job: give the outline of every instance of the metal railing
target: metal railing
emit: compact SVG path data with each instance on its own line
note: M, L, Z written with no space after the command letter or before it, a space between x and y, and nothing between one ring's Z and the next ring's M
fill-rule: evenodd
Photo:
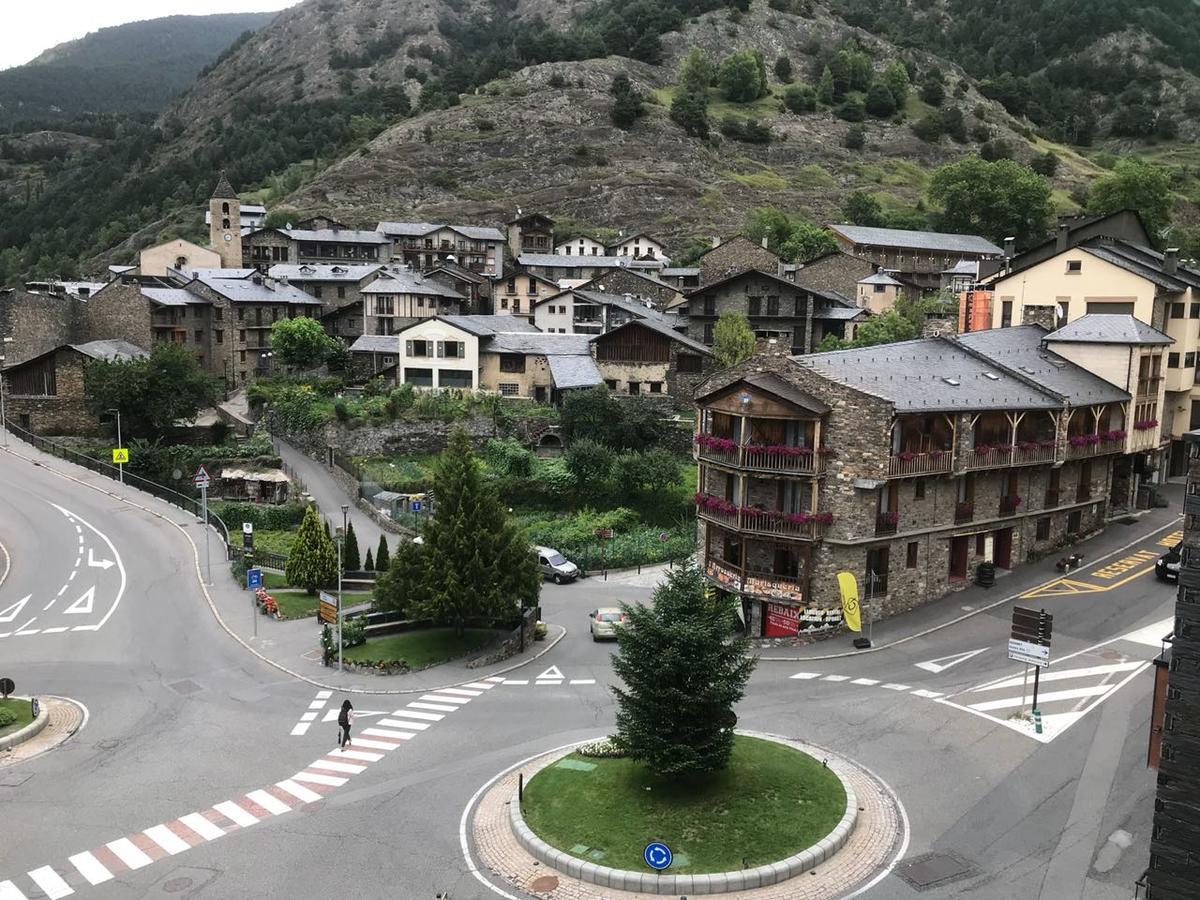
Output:
M109 462L91 457L79 451L32 433L8 421L6 427L12 436L47 454L81 466L114 481L122 480L122 473L119 467ZM202 518L201 501L197 499L133 473L126 467L123 473L123 483L182 509L194 515L198 520ZM209 506L208 517L226 546L228 558L234 551L229 542L229 530L223 520Z

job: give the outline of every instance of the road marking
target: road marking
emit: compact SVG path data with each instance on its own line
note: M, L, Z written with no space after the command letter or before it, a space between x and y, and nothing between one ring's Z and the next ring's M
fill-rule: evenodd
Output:
M413 719L417 719L432 722L436 722L445 718L445 714L418 711L403 709L399 709L390 714L396 716Z
M789 677L792 679L806 680L813 679L820 677L820 673L806 672L800 672Z
M430 727L430 723L407 720L400 720L389 718L385 718L380 720L378 724L384 726L391 728L414 729L418 731L422 731Z
M1039 679L1042 683L1128 671L1144 665L1144 660L1135 660L1119 663L1100 665L1075 669L1051 669L1042 673ZM1010 677L1002 681L971 689L971 692L976 692L1017 687L1023 685L1027 680L1025 675Z
M317 691L316 697L319 699L327 699L332 696L332 691L328 690Z
M323 709L332 695L332 691L324 690L316 692L316 698L308 706L308 711L303 713L299 721L290 732L291 736L302 736L307 733L318 714L319 710ZM337 710L331 712L332 716L336 718Z
M233 801L227 801L213 805L213 809L243 828L251 826L259 822L258 818L250 813Z
M91 852L83 852L69 857L70 862L91 885L96 885L112 879L113 875L104 865L99 862Z
M1075 699L1105 695L1112 690L1113 685L1107 684L1097 685L1054 692L1044 692L1039 695L1039 703L1049 703L1060 700ZM1019 707L1025 705L1026 697L1013 696L992 701L987 701L970 705L971 709L982 711Z
M179 821L203 839L209 841L222 837L226 832L208 819L198 813L191 813L180 817Z
M10 881L0 881L0 900L27 900L26 896Z
M936 692L923 689L918 689L911 692L914 696L916 696L928 699L935 699L944 695L940 692Z
M110 568L115 564L112 560L106 559L97 560L94 555L94 548L88 548L88 567L99 568L106 570Z
M1159 546L1170 548L1172 548L1182 540L1184 536L1184 532L1180 530L1172 533L1164 537L1157 542Z
M47 634L52 634L64 632L70 629L66 626L58 626L44 629L42 633Z
M565 677L558 667L553 665L540 674L535 677L538 679L556 679L561 680Z
M160 824L147 829L143 833L168 853L174 855L190 849L190 845L164 825Z
M361 718L388 715L386 711L357 710L353 710L353 722ZM321 721L326 723L334 721L340 716L340 709L331 709L326 711ZM315 716L318 714L314 712L310 712L305 714Z
M881 686L885 689L896 691L909 691L910 686L898 683L888 683Z
M823 681L838 682L848 681L850 678L850 676L840 675L827 675L822 678Z
M129 869L135 870L151 864L152 859L128 839L124 837L105 844Z
M363 734L377 737L394 738L402 740L408 740L415 736L415 733L375 727L364 729Z
M406 705L411 709L418 709L442 712L451 712L456 711L458 707L441 704L417 702L415 701Z
M335 751L340 757L344 757L361 760L367 762L375 762L383 759L383 754L343 748Z
M851 680L851 683L856 685L873 686L879 684L879 680L864 678L859 678Z
M399 745L398 743L372 740L368 738L354 737L352 745L356 747L361 746L376 750L381 750L390 751L396 749Z
M352 763L340 762L333 761L322 758L317 760L310 764L310 768L317 768L329 771L344 773L354 775L365 771L366 766Z
M985 652L988 648L984 647L976 650L946 656L914 664L919 668L936 674L974 657L979 654Z
M37 634L40 629L30 629L27 627L36 621L36 617L32 618L21 626L15 631L15 635L18 636Z
M44 866L27 873L30 877L50 900L59 900L74 893L74 891L64 879L50 866Z
M108 610L98 623L86 630L97 630L107 623L108 619L113 615L122 600L127 584L127 576L123 563L112 542L105 534L94 527L90 523L61 506L51 503L54 507L75 523L77 528L82 524L100 538L108 547L117 568L120 578L118 590L112 603ZM68 581L73 580L78 570L71 572ZM72 630L84 630L81 626Z
M492 689L495 685L491 683L475 682L471 682L463 685L463 687L476 689L485 691Z
M292 808L265 790L260 789L247 793L247 798L259 806L277 816L291 811Z
M1077 594L1107 592L1114 590L1154 570L1154 565L1150 565L1131 574L1117 581L1104 585L1097 585L1064 578L1040 587L1021 595L1021 599L1052 596L1068 596Z
M482 692L477 690L473 691L460 688L443 688L438 691L439 694L447 695L464 696L470 698L480 696Z
M3 610L0 610L0 623L12 622L20 613L27 602L32 598L32 593Z
M310 803L321 799L321 795L302 785L291 779L286 779L275 784L277 787L304 803Z
M90 614L93 610L96 588L93 586L88 589L70 606L63 610L63 614Z
M571 679L568 684L575 685L592 685L596 683L595 679Z
M1172 633L1174 626L1174 618L1166 618L1121 636L1120 639L1160 649L1164 641L1164 637Z
M326 701L322 700L314 700L311 704L310 702L308 709L313 710L320 710L326 705Z
M348 780L347 778L316 773L306 771L302 771L293 776L294 780L337 787L345 784Z
M518 686L523 685L528 685L530 681L521 679L505 679L503 684L508 685Z
M1107 580L1114 578L1148 561L1157 559L1158 553L1148 550L1140 550L1105 566L1098 570L1091 572L1089 576Z
M317 717L318 713L314 711L308 711L301 715L301 722L312 722ZM329 711L326 721L336 718L337 714L333 711Z
M444 704L451 703L459 705L465 704L469 702L471 698L466 697L446 696L438 694L425 694L420 697L421 700Z

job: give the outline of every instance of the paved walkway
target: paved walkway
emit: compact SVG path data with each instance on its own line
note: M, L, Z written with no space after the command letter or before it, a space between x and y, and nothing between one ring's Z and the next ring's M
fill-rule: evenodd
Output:
M39 701L46 706L48 713L48 722L35 736L11 748L0 752L0 769L30 759L58 746L66 741L81 728L85 721L83 708L74 702L63 698L42 696Z

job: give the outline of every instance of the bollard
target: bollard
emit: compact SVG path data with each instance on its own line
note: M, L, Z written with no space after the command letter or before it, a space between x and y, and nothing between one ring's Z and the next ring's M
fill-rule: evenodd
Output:
M1042 734L1043 732L1042 718L1040 710L1034 709L1032 712L1035 730L1035 734Z

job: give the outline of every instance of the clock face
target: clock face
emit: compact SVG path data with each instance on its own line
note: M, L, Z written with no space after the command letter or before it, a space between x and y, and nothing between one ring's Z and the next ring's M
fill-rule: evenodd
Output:
M232 240L232 235L228 233L224 234L224 239L227 243L228 242Z

